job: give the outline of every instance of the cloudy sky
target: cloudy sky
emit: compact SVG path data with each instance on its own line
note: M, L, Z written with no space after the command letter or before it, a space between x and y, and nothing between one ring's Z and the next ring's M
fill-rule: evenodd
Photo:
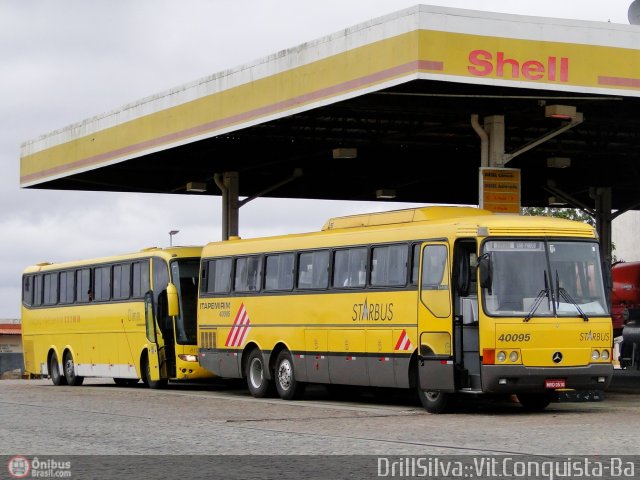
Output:
M202 244L220 238L220 197L21 190L19 186L19 163L21 142L215 72L234 67L379 16L418 4L417 0L326 0L315 2L296 0L190 0L186 2L163 0L114 1L110 0L72 0L48 1L0 0L0 123L0 163L3 169L0 178L0 319L19 318L21 272L26 266L43 261L55 262L135 251L148 246L167 246L169 230L177 229L174 244ZM240 234L244 237L317 230L330 216L408 206L402 204L356 203L258 199L242 208ZM442 6L542 16L627 23L627 10L631 0L437 0L422 2Z

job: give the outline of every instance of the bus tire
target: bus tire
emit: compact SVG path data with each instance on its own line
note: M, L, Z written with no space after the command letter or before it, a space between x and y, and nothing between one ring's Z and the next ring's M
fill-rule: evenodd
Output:
M303 394L306 385L302 382L297 381L295 377L295 372L291 354L288 350L282 350L279 354L276 361L276 366L274 374L276 389L278 394L282 399L287 400L299 399Z
M123 378L113 378L114 381L117 386L127 387L129 386L133 386L139 383L139 379Z
M273 382L272 382L266 378L267 367L264 361L261 351L256 348L250 352L246 366L246 376L248 389L252 396L259 398L264 398L273 395Z
M517 396L519 402L523 408L527 411L532 412L541 411L545 409L551 402L551 398L549 394L543 393L518 393Z
M58 360L56 352L52 352L49 361L48 369L50 378L51 378L53 384L57 386L66 385L67 381L65 376L61 374Z
M450 409L452 401L452 395L446 392L438 391L425 391L418 387L417 390L420 401L427 412L434 414L444 413Z
M75 364L71 352L67 351L64 355L64 361L63 365L64 369L64 375L66 379L68 385L73 386L79 386L83 384L84 377L75 375Z
M141 369L141 373L143 377L143 381L149 388L154 389L160 389L165 387L168 383L167 379L151 380L150 364L146 353L142 358L140 367Z

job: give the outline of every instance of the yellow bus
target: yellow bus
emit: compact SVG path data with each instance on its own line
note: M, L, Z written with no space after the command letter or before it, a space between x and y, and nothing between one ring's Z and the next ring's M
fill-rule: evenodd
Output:
M516 394L523 407L530 410L545 409L558 389L606 389L612 377L612 331L597 240L591 225L555 218L500 215L470 207L427 207L329 219L320 232L211 243L203 248L198 311L199 364L220 377L246 378L251 395L262 398L275 390L284 400L300 397L306 383L361 385L416 389L427 412L444 412L457 400L484 394Z
M96 259L55 264L43 263L27 268L22 277L22 331L25 371L30 374L48 375L55 385L81 385L85 377L110 377L119 385L135 385L141 380L152 388L162 387L170 380L194 379L212 377L211 373L199 366L197 355L196 320L198 281L201 247L177 247L168 249L151 248L135 253Z

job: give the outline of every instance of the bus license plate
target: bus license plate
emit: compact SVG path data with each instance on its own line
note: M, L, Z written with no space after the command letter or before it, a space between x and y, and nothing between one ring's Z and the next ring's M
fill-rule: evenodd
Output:
M545 387L549 389L553 389L564 388L566 387L566 383L565 379L546 379L545 382Z

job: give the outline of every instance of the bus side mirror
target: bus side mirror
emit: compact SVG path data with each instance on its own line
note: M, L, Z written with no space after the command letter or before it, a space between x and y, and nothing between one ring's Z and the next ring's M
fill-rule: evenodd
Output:
M491 258L489 254L485 254L480 256L478 260L479 278L480 284L482 288L491 289L492 283L492 275Z
M172 317L179 315L179 305L177 288L173 283L169 283L166 290L167 294L167 301L168 315Z

